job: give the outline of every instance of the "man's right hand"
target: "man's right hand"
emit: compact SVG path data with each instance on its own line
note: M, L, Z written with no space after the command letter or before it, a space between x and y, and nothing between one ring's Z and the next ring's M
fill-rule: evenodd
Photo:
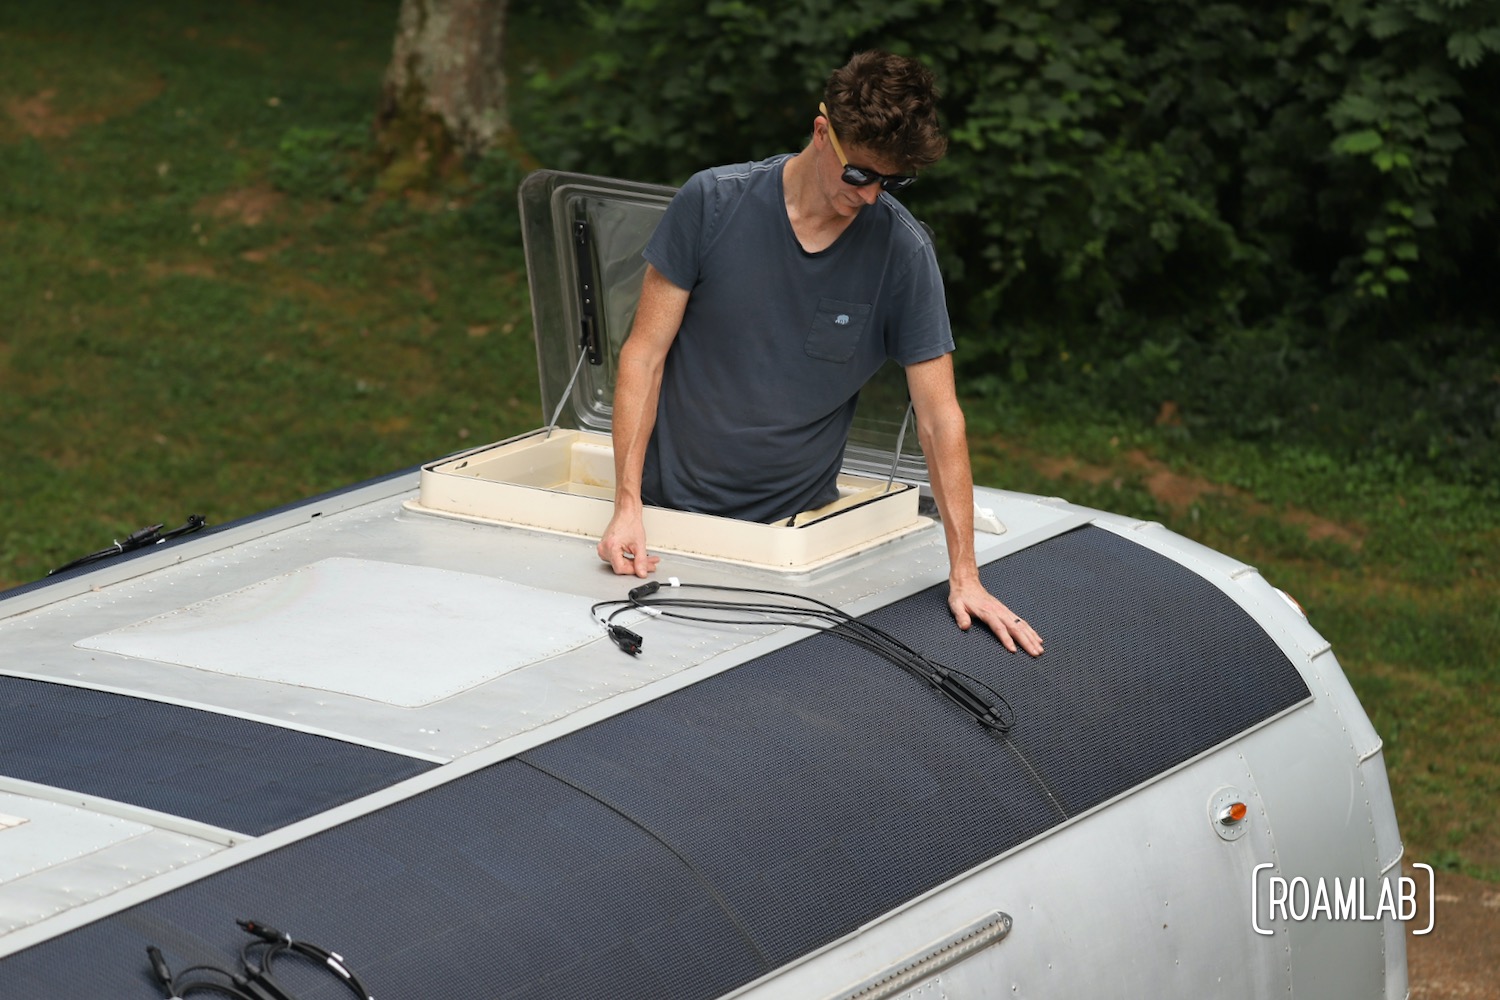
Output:
M609 564L616 575L633 575L643 578L655 570L661 557L648 554L642 518L639 511L631 512L617 509L598 544L597 551L600 559Z

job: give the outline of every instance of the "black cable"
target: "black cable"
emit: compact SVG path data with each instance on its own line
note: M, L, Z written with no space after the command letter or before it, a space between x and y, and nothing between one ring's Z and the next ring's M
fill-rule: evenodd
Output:
M833 621L836 628L827 630L847 629L865 633L903 653L914 661L964 678L986 688L994 697L1000 697L993 689L961 671L936 665L921 654L887 632L814 597L777 591L680 583L676 586L787 597L817 605L817 609L796 608L786 605L754 604L743 602L664 598L648 602L640 599L653 593L647 585L631 592L630 607L658 607L675 605L732 610L745 610L759 613L807 615ZM803 625L803 623L786 621L768 622L762 619L713 619L660 610L659 615L716 624L770 624ZM629 608L625 607L612 614L611 618Z
M116 540L113 545L81 557L49 571L49 576L152 545L160 544L184 534L202 529L208 523L202 515L191 514L185 523L177 528L162 533L163 524L150 525L133 532L123 540Z
M672 586L786 596L816 605L820 608L796 608L795 614L839 621L839 626L821 630L836 632L847 640L874 650L935 687L987 727L997 732L1065 821L1070 815L1050 786L1010 734L1014 724L1014 714L1007 700L990 686L960 671L935 663L878 627L856 618L817 598L774 591L686 584L679 581ZM591 609L596 619L600 607L620 605L604 622L632 609L648 610L651 614L714 624L778 624L810 627L801 622L758 619L716 619L661 610L662 606L691 606L732 608L743 611L782 613L789 606L746 602L661 598L650 600L662 587L661 581L650 581L631 590L627 599L600 602ZM947 683L944 675L963 679L993 697L995 704L988 704L965 685ZM892 650L900 650L905 657L892 656Z
M638 634L613 621L628 610L640 610L650 615L716 625L781 625L831 633L885 658L925 682L984 726L1004 735L1014 725L1014 713L1008 701L989 685L962 671L931 660L886 631L817 598L801 594L754 588L683 583L673 578L670 587L759 595L803 602L808 606L769 602L677 597L656 597L662 586L661 581L650 581L632 589L626 599L596 602L590 612L622 650L638 656L644 642ZM729 618L687 614L685 610L735 612L741 616ZM616 606L615 610L601 617L599 609Z
M153 945L147 948L154 976L167 992L167 1000L184 1000L189 994L211 992L237 1000L283 1000L260 991L245 977L216 966L201 964L190 966L174 974L167 964L160 950ZM227 984L208 979L186 980L182 978L194 972L215 974L229 980Z
M271 966L276 957L289 951L308 959L329 971L349 988L359 1000L373 1000L368 990L345 962L342 956L309 942L298 940L260 921L240 919L235 922L254 938L241 949L241 960L250 979L270 992L270 1000L296 1000L293 996L271 976ZM251 950L258 947L265 948L258 965L251 962Z
M359 1000L373 1000L368 990L339 955L309 942L295 940L288 935L260 921L236 920L238 925L253 937L242 947L240 955L243 974L208 964L192 965L174 974L158 948L149 945L147 951L155 978L167 992L167 1000L183 1000L191 993L217 993L235 1000L297 1000L296 995L280 984L271 974L271 966L277 956L287 952L295 953L328 971L349 988ZM228 983L202 977L205 973L223 977ZM263 949L257 960L252 950ZM199 973L198 978L184 979L194 973Z

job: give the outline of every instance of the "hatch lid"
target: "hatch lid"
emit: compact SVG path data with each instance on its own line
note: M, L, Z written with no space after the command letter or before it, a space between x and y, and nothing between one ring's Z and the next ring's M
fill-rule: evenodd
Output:
M641 254L677 188L552 170L530 173L518 190L533 315L543 419L549 421L562 403L557 425L587 431L610 430L618 357L633 321L646 264ZM862 391L842 468L860 476L895 477L911 482L927 483L927 470L912 426L900 435L908 399L903 369L890 361ZM579 360L585 353L590 357L579 369ZM895 462L899 437L901 461Z

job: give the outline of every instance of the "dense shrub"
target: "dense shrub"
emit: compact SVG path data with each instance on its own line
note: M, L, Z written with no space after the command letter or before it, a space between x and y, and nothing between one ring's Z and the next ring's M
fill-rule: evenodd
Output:
M1117 389L1136 376L1162 399L1179 399L1207 423L1231 424L1229 399L1257 407L1302 381L1208 396L1200 386L1274 374L1274 368L1244 366L1247 344L1284 343L1315 393L1323 381L1373 364L1367 376L1390 377L1402 355L1425 382L1386 387L1409 413L1413 393L1462 412L1463 434L1435 423L1418 432L1429 457L1500 467L1500 407L1492 284L1499 260L1494 179L1500 175L1500 8L1466 0L1322 0L1204 3L1187 0L1133 0L1104 7L1079 0L820 0L766 5L728 0L625 0L591 14L602 49L556 79L536 81L542 113L519 111L534 151L546 165L676 183L707 164L759 157L805 143L826 72L856 50L878 46L922 58L941 79L951 154L903 198L937 232L967 376L982 380L1094 379ZM1389 446L1400 437L1369 425L1349 436L1355 444ZM1309 411L1300 404L1261 428Z

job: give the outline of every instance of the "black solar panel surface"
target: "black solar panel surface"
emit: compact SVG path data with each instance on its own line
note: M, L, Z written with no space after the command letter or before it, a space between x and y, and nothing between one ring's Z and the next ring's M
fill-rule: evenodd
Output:
M432 763L267 724L159 702L28 679L0 676L0 774L143 807L257 836L430 769Z
M983 568L984 579L1047 636L1048 652L1037 662L1003 653L988 635L954 630L939 587L868 616L925 652L990 682L1010 699L1018 716L1011 740L999 739L893 666L831 636L816 636L489 768L0 961L0 995L153 997L142 949L152 940L184 962L238 949L233 917L253 914L347 955L377 997L513 998L550 997L715 997L829 941L1085 809L1200 753L1309 696L1293 665L1227 596L1175 564L1098 528L1063 535ZM343 996L331 987L307 998Z

